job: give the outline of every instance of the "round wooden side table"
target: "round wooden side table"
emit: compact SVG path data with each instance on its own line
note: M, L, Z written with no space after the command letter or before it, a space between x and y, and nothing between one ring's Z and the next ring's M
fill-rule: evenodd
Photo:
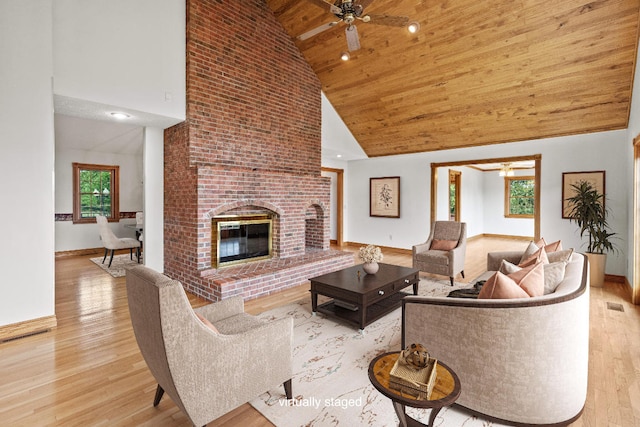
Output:
M374 387L384 395L392 400L393 405L402 427L424 426L425 425L407 415L405 408L407 406L432 410L429 418L428 427L432 427L435 419L441 408L453 404L459 396L461 391L460 381L456 373L444 363L438 360L436 370L436 381L429 399L421 399L394 389L390 388L390 372L400 353L396 352L390 352L378 356L370 362L368 373L369 378Z

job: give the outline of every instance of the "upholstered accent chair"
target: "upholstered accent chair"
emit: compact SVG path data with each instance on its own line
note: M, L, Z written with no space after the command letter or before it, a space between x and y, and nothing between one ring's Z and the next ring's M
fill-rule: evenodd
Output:
M464 266L466 250L466 223L453 221L435 221L432 225L429 237L425 243L413 246L413 267L424 272L448 276L453 286L455 277L459 272L464 279Z
M267 322L245 313L243 298L234 297L194 309L192 308L181 283L141 264L127 271L126 282L129 309L136 340L149 369L158 383L154 405L158 405L165 391L196 427L204 425L265 392L283 384L287 400L292 398L291 382L292 374L293 324L292 317Z
M109 251L111 251L109 266L111 266L115 250L126 249L130 249L130 259L133 260L133 249L136 249L137 261L140 262L140 241L132 238L118 238L109 227L107 218L105 216L97 215L96 219L99 229L100 237L104 246L105 251L102 263L104 264Z

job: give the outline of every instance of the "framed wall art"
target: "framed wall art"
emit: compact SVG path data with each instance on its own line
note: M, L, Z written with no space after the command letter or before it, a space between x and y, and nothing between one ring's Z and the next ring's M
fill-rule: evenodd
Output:
M381 178L370 178L370 216L375 217L400 218L400 177L383 177Z
M575 192L571 185L584 181L590 183L600 194L605 195L605 171L587 171L585 172L564 172L562 175L562 218L569 219L570 208L566 199L573 196ZM603 206L604 204L604 198L603 200Z

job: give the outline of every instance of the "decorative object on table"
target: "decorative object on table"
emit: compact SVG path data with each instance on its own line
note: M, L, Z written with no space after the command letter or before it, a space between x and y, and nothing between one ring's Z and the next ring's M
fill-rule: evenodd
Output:
M375 217L400 218L400 177L385 177L383 178L370 178L370 216Z
M405 348L401 353L399 357L399 363L406 365L413 368L417 370L425 367L428 365L430 358L428 351L422 344L413 343Z
M390 372L389 384L392 389L405 393L420 399L429 399L436 381L436 372L437 360L430 357L426 348L421 344L414 343L406 347L400 354Z
M587 233L588 241L586 253L590 266L590 281L592 286L603 287L606 261L606 252L614 252L618 251L611 240L616 233L610 232L607 217L608 212L605 206L605 194L598 189L599 180L582 180L571 184L571 196L565 199L569 207L568 216L569 220L576 223L579 228L581 238ZM601 172L602 187L604 190L604 171Z
M368 274L374 274L378 271L379 267L378 262L383 261L383 255L380 248L376 246L372 245L367 245L369 246L359 248L359 257L363 262L363 267L364 271Z

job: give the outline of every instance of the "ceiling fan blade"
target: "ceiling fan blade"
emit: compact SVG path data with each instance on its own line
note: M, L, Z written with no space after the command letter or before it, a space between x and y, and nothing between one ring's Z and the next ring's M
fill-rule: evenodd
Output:
M355 51L360 49L360 44L356 26L351 24L350 26L346 27L345 32L347 41L348 51Z
M335 14L341 14L342 10L333 4L327 1L323 0L307 0L310 2L322 8L327 9L332 13Z
M373 24L390 26L399 27L403 27L407 25L409 21L409 18L405 16L391 16L387 15L367 14L370 18L369 22Z
M341 22L341 20L337 20L339 21L331 22L327 23L315 28L300 35L296 37L297 39L302 41L310 38L318 34L335 26Z

